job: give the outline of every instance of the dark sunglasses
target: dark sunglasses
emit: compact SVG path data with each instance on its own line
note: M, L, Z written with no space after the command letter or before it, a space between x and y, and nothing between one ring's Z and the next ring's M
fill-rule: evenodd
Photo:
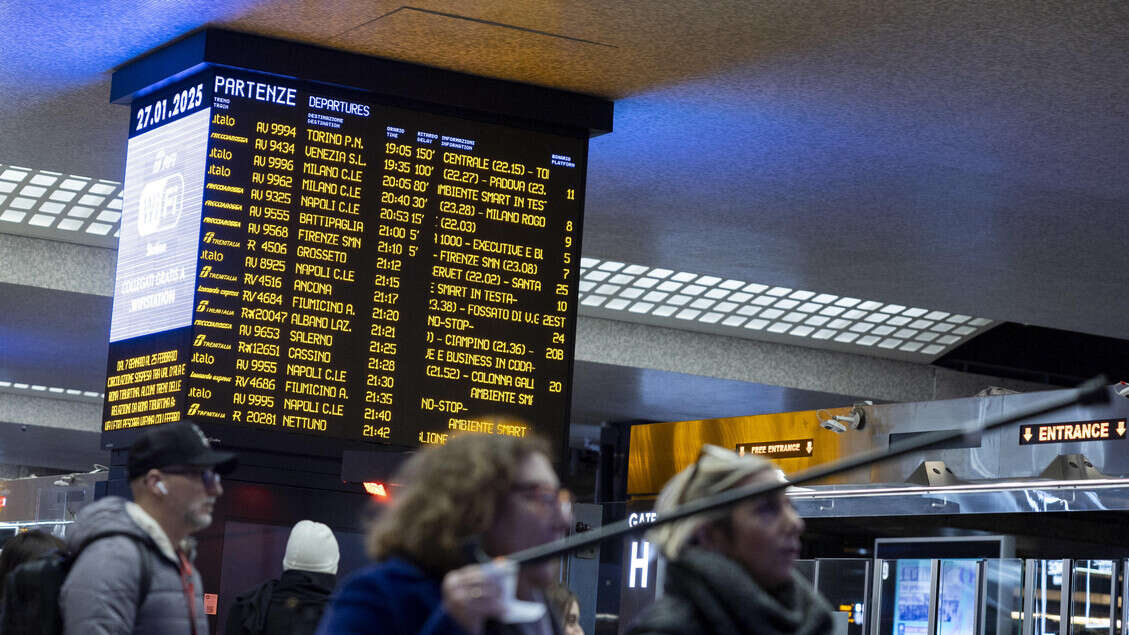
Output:
M202 468L187 466L176 466L172 467L159 468L159 471L168 474L199 477L206 489L211 490L218 488L221 484L221 476L211 468Z

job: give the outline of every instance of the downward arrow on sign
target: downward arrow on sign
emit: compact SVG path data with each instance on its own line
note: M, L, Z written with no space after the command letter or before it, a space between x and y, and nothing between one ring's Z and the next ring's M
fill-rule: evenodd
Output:
M1117 426L1116 430L1119 437L1124 437L1126 432L1126 424L1125 420L1119 420Z
M1032 436L1031 430L1028 426L1028 428L1024 428L1024 432L1023 434L1024 440L1029 442L1031 440Z

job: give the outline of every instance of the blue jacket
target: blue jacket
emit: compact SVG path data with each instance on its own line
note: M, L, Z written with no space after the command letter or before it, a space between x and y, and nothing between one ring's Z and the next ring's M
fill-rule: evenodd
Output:
M363 568L348 578L333 599L319 625L318 635L468 635L442 608L440 581L428 576L416 566L403 559L393 558Z

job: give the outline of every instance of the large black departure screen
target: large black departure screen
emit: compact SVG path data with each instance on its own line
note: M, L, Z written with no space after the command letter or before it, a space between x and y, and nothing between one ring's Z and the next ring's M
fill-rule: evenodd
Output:
M247 72L207 71L133 104L111 338L104 432L183 419L407 445L442 443L449 433L465 430L519 436L534 431L556 440L568 409L587 139L379 105L359 93Z

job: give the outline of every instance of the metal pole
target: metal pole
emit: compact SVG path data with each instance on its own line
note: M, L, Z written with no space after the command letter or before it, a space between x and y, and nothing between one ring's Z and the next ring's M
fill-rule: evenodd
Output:
M1072 635L1074 630L1072 622L1073 610L1073 593L1074 589L1073 578L1073 559L1062 559L1062 579L1059 612L1060 610L1060 622L1059 635Z
M1024 564L1023 602L1021 627L1023 635L1033 635L1035 630L1036 590L1036 569L1042 570L1037 559L1027 559Z
M747 499L775 493L791 487L814 482L961 438L976 439L980 433L1031 417L1078 403L1099 403L1108 400L1107 379L1100 375L1062 394L1014 411L989 417L982 423L971 421L954 430L939 431L896 444L886 449L876 449L798 473L787 482L755 484L722 492L712 496L692 501L649 522L630 526L626 519L612 524L510 554L507 558L519 564L542 560L627 534L641 532L653 527L719 508L729 507Z
M883 571L889 572L889 561L873 558L874 574L872 578L870 593L870 602L866 609L867 613L867 624L870 626L867 630L870 635L879 635L880 626L881 606L883 581L887 578L879 578ZM895 583L896 581L896 570L895 572Z
M928 618L927 627L927 635L938 635L938 619L939 597L941 585L940 571L942 560L938 559L932 559L930 569L930 584Z
M984 559L980 559L977 564L977 599L975 603L976 619L976 635L986 635L987 608L987 604L990 598L990 590L988 582L988 571L991 561ZM1000 603L996 600L997 612L1000 610ZM993 633L999 632L994 628ZM996 562L1000 562L997 558Z

